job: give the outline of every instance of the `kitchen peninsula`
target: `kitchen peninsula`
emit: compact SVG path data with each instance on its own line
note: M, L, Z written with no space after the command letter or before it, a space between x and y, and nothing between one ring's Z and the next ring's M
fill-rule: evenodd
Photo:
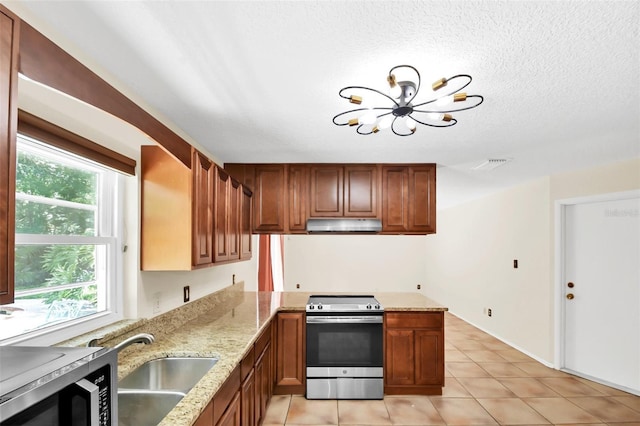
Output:
M78 345L93 338L99 338L99 345L111 346L131 335L142 332L154 334L157 339L153 344L129 348L119 353L119 380L145 361L168 356L217 357L219 361L159 424L165 426L214 425L222 423L221 418L230 415L240 418L241 414L255 416L259 424L272 393L304 394L304 321L305 305L310 294L305 292L245 292L241 282L152 319L124 322L124 329L116 330L102 329L65 343ZM375 293L376 297L384 305L388 323L385 337L387 344L385 371L385 394L417 393L423 387L430 394L440 394L444 381L444 312L448 309L417 293ZM254 380L255 395L245 395L250 380ZM239 402L255 403L253 409L246 413ZM408 365L407 360L416 360L414 364ZM425 365L419 364L420 356ZM428 357L424 359L428 347Z

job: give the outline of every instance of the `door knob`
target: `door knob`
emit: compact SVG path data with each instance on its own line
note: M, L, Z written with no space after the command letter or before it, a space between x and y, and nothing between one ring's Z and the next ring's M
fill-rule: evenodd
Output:
M566 298L570 300L574 299L574 294L570 293L566 295Z

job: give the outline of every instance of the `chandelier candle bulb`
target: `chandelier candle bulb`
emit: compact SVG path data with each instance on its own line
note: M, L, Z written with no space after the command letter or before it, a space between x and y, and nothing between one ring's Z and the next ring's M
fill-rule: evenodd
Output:
M389 114L381 118L378 124L377 125L378 130L381 130L386 129L390 127L392 123L394 118L393 115Z
M359 118L359 123L362 124L374 124L377 118L376 113L372 111L368 111L363 115Z

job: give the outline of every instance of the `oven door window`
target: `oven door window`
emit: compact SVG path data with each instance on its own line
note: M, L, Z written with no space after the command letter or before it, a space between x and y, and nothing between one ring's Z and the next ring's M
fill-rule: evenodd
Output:
M325 324L307 324L307 349L306 354L308 367L383 367L383 339L382 324L363 324L327 323Z

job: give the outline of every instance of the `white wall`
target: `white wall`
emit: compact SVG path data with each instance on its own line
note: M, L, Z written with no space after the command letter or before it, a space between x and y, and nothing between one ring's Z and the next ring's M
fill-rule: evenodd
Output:
M438 212L438 233L425 241L425 256L428 261L425 294L448 306L452 312L542 361L552 364L554 352L554 295L555 275L554 208L556 200L587 195L626 191L640 188L640 158L617 163L546 177L467 203ZM484 308L492 308L493 317L488 317L484 312ZM519 269L513 269L513 259L519 259Z
M549 278L550 268L548 252L550 246L549 225L549 178L543 178L466 204L438 212L438 230L434 238L427 239L425 256L429 261L425 294L445 305L455 314L522 349L546 359L552 354L545 331L550 328L551 296ZM492 311L492 317L487 316L485 312L489 307ZM513 262L518 259L518 268L514 269Z
M418 284L424 285L426 262L424 252L425 236L349 235L287 235L285 239L285 250L284 285L285 291L296 291L296 284L300 284L300 291L323 292L358 292L415 291Z

